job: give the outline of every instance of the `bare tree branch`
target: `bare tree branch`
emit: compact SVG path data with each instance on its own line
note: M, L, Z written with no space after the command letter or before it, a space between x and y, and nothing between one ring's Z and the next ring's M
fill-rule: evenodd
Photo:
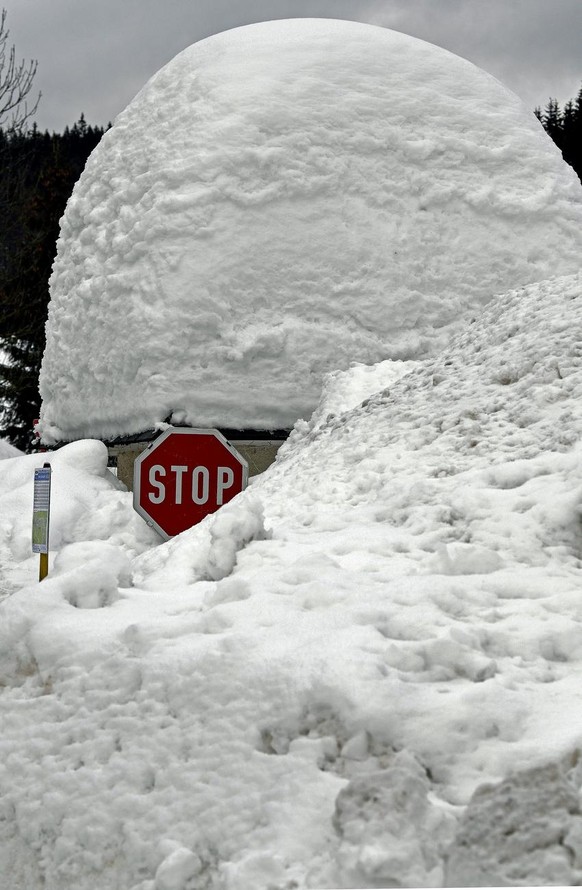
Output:
M14 130L20 130L29 119L35 114L41 97L39 92L32 106L28 105L27 99L32 89L33 83L37 70L37 62L32 60L28 63L24 61L17 63L14 45L10 46L8 42L10 32L6 26L6 10L3 9L0 18L0 126L7 126Z

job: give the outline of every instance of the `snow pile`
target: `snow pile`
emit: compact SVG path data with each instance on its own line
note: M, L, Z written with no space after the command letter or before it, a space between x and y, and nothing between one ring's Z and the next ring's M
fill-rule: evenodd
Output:
M400 376L403 367L377 369L380 390L361 405L343 410L338 393L351 394L375 373L358 368L330 378L317 423L300 423L274 466L222 510L172 541L151 548L152 534L137 516L130 520L130 495L119 490L104 469L101 445L83 441L53 454L55 499L63 488L55 558L48 580L19 589L0 604L0 874L13 890L300 890L329 887L580 884L582 880L582 817L580 808L582 731L582 513L582 275L573 275L528 286L498 298L440 355ZM13 578L29 570L19 517L29 509L31 457L0 464L3 562ZM83 489L95 512L81 506Z
M169 571L172 575L172 583L181 586L204 580L220 580L230 575L236 565L238 554L250 541L266 539L270 536L264 526L263 504L249 493L243 498L238 498L181 535L144 555L135 578L136 584L149 589L156 589L166 583Z
M315 408L325 372L388 359L411 360L442 349L451 333L493 295L555 273L577 271L582 247L582 193L577 179L530 110L491 76L444 50L396 32L351 22L294 19L249 26L213 36L187 49L156 74L120 116L93 153L66 209L52 279L47 341L41 377L41 428L45 441L111 436L151 428L168 417L200 427L287 429Z
M0 439L0 460L15 457L23 453L8 442Z
M31 554L31 534L34 476L34 469L50 461L56 483L52 489L51 504L50 544L54 550L59 551L55 568L72 568L68 545L86 541L106 541L121 548L132 559L159 539L134 512L125 488L107 468L107 448L102 442L77 442L52 454L34 454L2 461L0 472L0 594L11 592L38 576L38 557ZM85 549L77 551L79 564L85 564L90 555ZM111 559L107 558L101 562L101 569Z
M298 424L298 428L316 430L334 418L357 406L366 399L381 390L386 389L411 371L420 366L420 362L387 360L370 366L354 361L346 371L336 370L324 375L319 402L307 425Z

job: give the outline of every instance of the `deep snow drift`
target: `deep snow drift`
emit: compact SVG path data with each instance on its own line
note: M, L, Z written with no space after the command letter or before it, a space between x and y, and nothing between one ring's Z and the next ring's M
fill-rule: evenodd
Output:
M468 62L422 41L378 27L348 22L297 19L248 26L214 36L187 49L156 74L120 116L90 158L64 214L52 282L46 351L41 376L41 428L46 441L137 432L169 418L199 426L277 429L309 417L318 400L323 372L384 359L413 359L443 347L452 330L495 294L555 274L577 271L582 250L582 199L578 181L529 109L497 81Z
M420 364L363 403L342 413L342 404L373 371L359 366L328 381L323 405L311 422L301 422L274 466L227 506L196 527L159 547L107 470L103 445L81 441L52 455L56 509L54 564L48 580L36 585L24 519L32 500L32 466L45 455L0 463L1 560L13 592L0 606L0 873L11 890L279 890L333 887L581 884L582 878L582 599L580 595L582 467L582 275L541 282L499 297L440 356ZM378 388L390 377L386 365L378 368Z
M15 457L22 453L16 448L8 442L0 438L0 460L2 459Z

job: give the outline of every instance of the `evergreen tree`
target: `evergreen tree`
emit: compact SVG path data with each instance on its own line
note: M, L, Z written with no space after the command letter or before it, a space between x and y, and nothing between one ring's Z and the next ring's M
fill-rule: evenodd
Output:
M543 113L538 106L534 113L552 139L562 152L565 161L572 166L582 182L582 87L575 101L569 101L564 107L564 111L560 111L558 102L554 99L550 99Z
M59 231L59 222L68 199L89 155L102 136L104 129L89 127L83 117L63 134L40 134L34 126L28 133L0 131L0 145L4 146L4 165L0 182L0 401L3 409L0 425L0 434L22 450L32 450L35 446L33 423L39 412L38 376L45 342L45 325L49 296L49 282Z
M550 99L547 105L542 119L543 125L546 131L557 145L561 148L563 129L563 121L558 102L554 99Z

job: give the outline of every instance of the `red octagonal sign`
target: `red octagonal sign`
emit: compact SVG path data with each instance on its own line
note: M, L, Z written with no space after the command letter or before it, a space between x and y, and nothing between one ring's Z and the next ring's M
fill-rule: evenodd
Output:
M229 501L247 485L248 464L219 431L210 429L169 428L136 459L134 467L134 509L166 539L175 535L194 525Z

